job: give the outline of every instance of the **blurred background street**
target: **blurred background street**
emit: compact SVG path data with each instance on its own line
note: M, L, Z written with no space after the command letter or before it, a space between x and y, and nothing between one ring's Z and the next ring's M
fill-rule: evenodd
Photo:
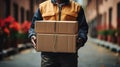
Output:
M78 62L78 67L120 67L120 0L73 0L79 3L84 9L87 21L89 26L89 30L88 37L89 37L88 41L85 46L78 50L79 59L78 57L79 64ZM35 51L32 46L29 39L28 38L28 31L30 27L32 18L35 11L38 7L40 3L44 2L46 0L0 0L0 67L27 67L25 66L32 67L40 67L41 63L40 62L41 56L40 58L40 53Z
M81 47L83 48L79 49L78 53L79 57L78 59L79 63L78 62L78 67L120 67L120 55L119 57L118 53L111 52L111 51L104 48L95 44L95 43L88 41L85 47ZM28 49L26 50L25 50L16 55L15 55L8 57L5 58L3 62L2 60L0 63L0 67L27 67L25 66L32 67L40 67L41 62L40 59L41 59L40 54L39 52L36 53L34 49Z

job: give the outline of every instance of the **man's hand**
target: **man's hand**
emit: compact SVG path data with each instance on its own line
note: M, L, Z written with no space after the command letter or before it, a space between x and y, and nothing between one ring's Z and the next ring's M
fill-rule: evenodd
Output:
M81 38L77 38L77 50L81 47L83 46L82 43L83 40Z
M36 36L32 36L31 39L32 44L33 43L34 48L36 48L36 41L35 43L36 39Z
M77 43L81 43L82 41L82 39L81 38L77 38Z

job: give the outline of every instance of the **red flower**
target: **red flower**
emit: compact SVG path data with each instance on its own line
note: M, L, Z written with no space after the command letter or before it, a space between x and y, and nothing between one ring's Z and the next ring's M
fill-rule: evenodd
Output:
M120 18L118 18L118 23L120 23Z
M22 25L22 29L23 33L27 33L30 28L31 23L27 21L25 21Z
M10 28L16 31L19 31L20 29L20 24L17 22L13 22L10 26Z
M5 24L4 23L2 19L0 19L0 27L4 27Z
M101 24L97 25L96 29L98 30L98 31L107 29L107 25L105 24Z
M16 20L11 16L8 16L4 21L6 23L12 23Z
M2 27L2 20L0 18L0 27Z
M10 33L10 32L8 28L4 28L3 32L4 31L8 36Z
M8 26L16 20L11 16L8 17L1 21L1 26L3 27L7 27L5 26L10 27Z
M102 30L102 25L98 25L96 28L98 31L101 30Z

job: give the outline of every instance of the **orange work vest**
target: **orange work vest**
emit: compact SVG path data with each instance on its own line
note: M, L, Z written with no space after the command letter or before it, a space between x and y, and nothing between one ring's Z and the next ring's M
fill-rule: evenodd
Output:
M53 20L58 21L59 19L58 20L59 14L59 6L58 8L57 4L54 4L50 1L52 0L48 0L44 2L39 5L40 12L43 18L43 20ZM61 16L61 21L76 21L77 19L78 14L80 10L80 5L79 4L74 2L75 1L70 1L70 3L62 6L61 14L60 18Z

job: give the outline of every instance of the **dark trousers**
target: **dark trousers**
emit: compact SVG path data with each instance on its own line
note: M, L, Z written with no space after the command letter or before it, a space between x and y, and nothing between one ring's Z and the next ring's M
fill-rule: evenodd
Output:
M77 61L78 63L77 58L78 58L77 53L52 53L42 52L41 57L42 57L41 66L42 67L77 67Z

